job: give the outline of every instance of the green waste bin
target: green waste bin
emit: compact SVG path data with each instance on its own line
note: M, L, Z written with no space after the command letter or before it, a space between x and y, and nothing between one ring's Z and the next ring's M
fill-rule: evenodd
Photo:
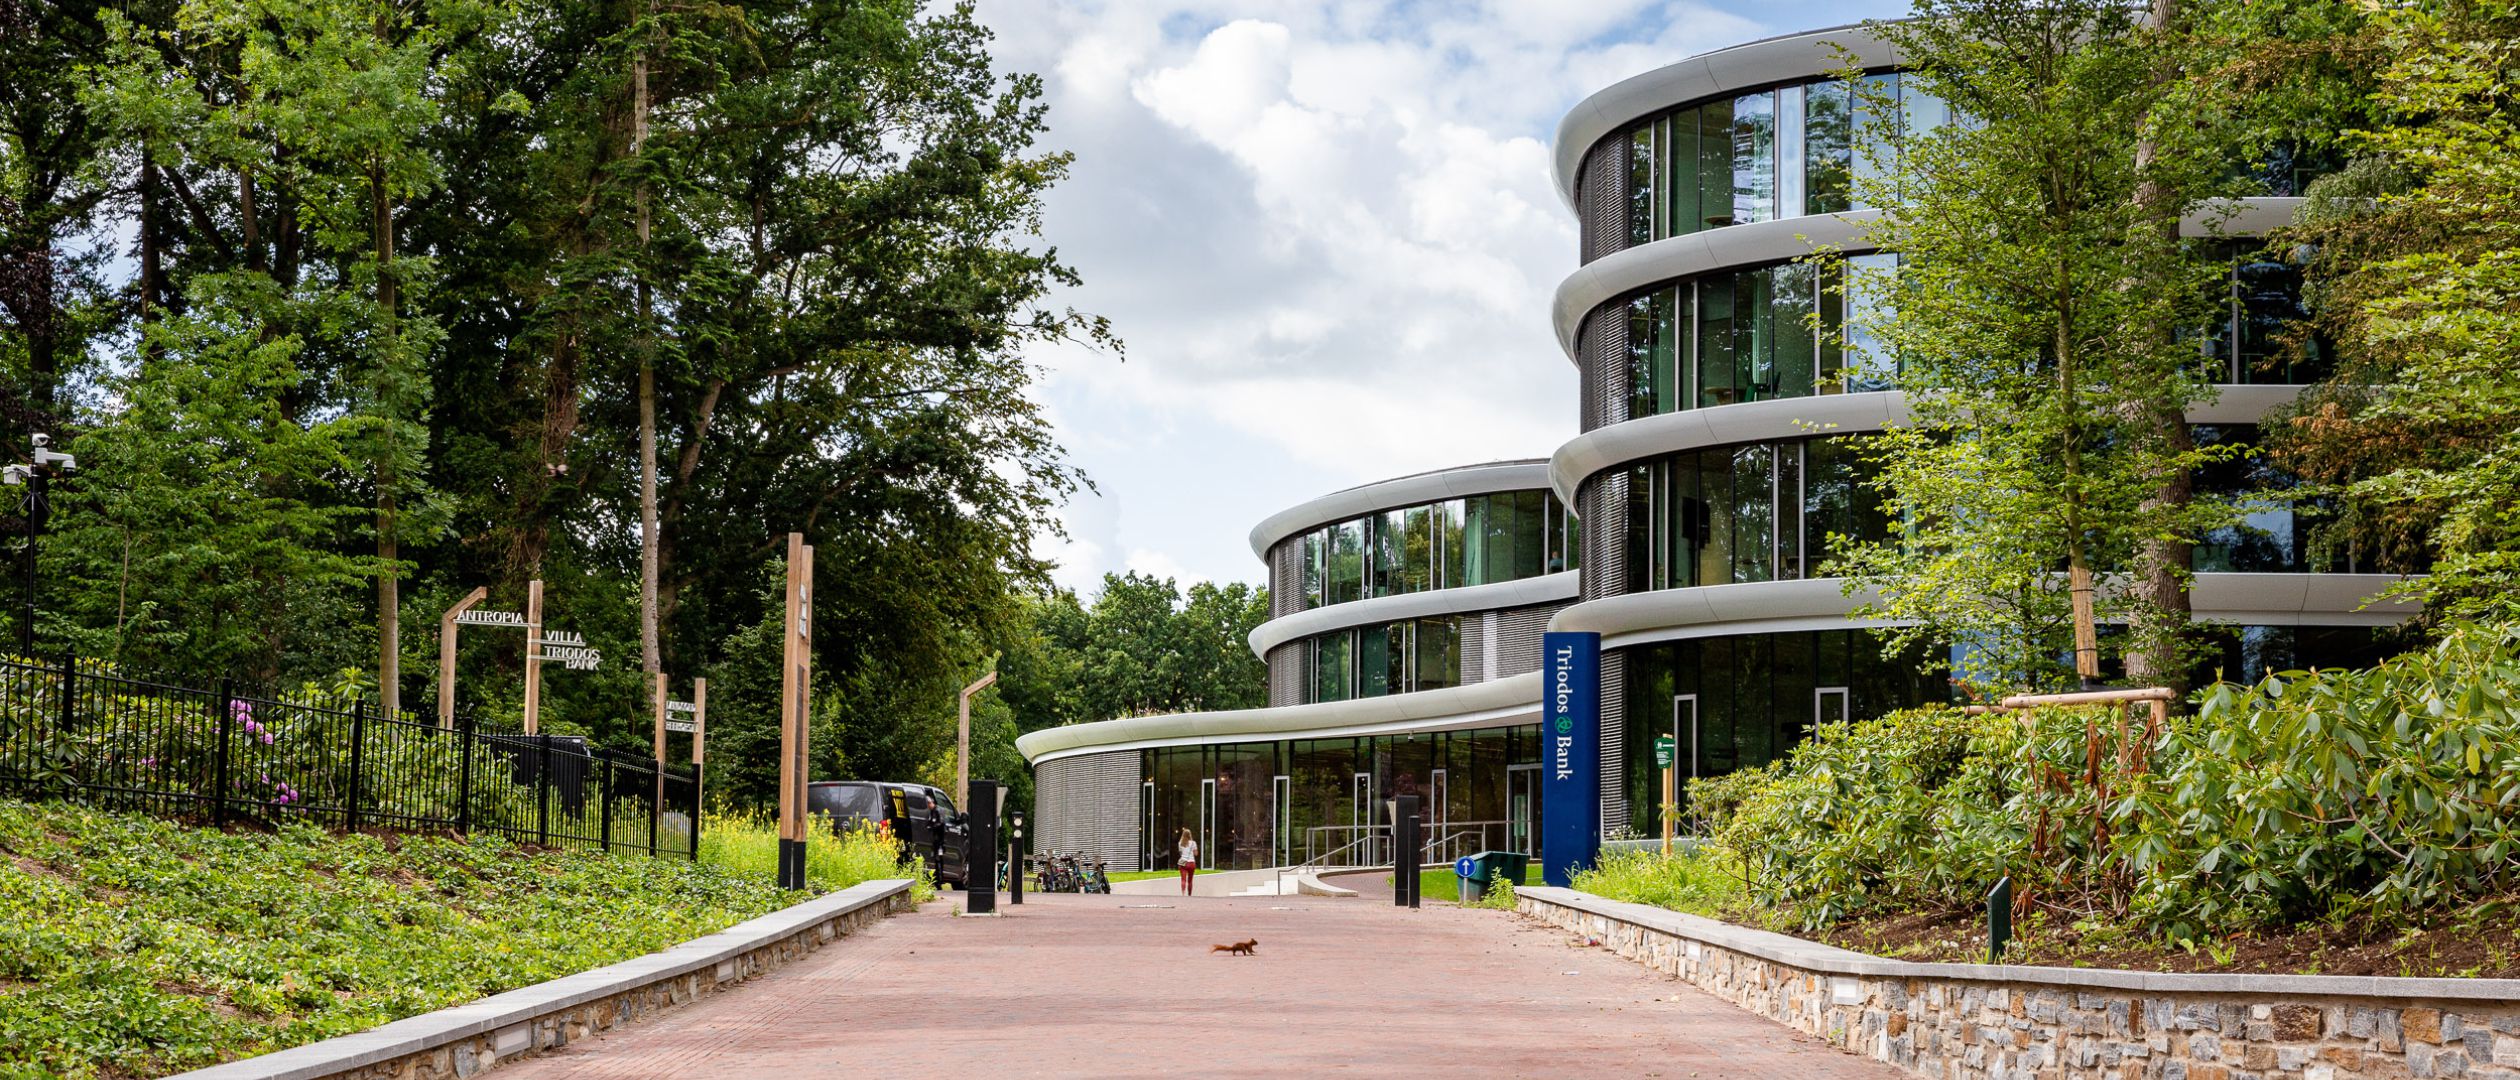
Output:
M1460 899L1463 904L1472 903L1481 897L1498 877L1519 884L1527 872L1529 856L1518 851L1484 851L1457 859L1454 868L1459 881Z

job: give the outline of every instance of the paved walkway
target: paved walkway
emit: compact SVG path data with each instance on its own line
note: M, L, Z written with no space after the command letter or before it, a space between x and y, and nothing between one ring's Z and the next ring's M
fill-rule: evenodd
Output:
M1416 913L1355 899L1030 896L1003 919L952 918L962 898L951 893L915 914L897 916L794 965L662 1017L497 1071L502 1080L677 1077L1158 1076L1354 1075L1883 1078L1901 1075L1745 1013L1676 981L1502 912L1432 905ZM1256 956L1209 955L1209 944L1257 937Z

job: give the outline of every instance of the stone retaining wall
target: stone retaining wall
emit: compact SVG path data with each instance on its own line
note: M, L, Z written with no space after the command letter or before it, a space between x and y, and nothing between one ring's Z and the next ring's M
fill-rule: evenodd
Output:
M907 881L878 881L823 896L650 955L392 1023L367 1031L183 1074L174 1080L453 1080L474 1077L497 1065L644 1019L804 957L823 945L913 906Z
M2520 1080L2520 980L2411 979L2285 975L2215 975L1894 961L1646 906L1614 902L1563 888L1518 889L1520 914L1580 935L1760 1015L1831 1041L1846 1050L1936 1078L2105 1078L2109 1080L2338 1080L2420 1077Z

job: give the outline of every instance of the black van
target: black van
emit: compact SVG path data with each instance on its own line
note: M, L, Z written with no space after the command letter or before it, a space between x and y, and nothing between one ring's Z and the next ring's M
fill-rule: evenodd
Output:
M966 887L968 821L964 814L957 812L948 793L923 784L867 781L825 781L809 784L807 814L829 816L834 836L869 821L887 822L893 835L902 841L905 856L921 857L940 885Z

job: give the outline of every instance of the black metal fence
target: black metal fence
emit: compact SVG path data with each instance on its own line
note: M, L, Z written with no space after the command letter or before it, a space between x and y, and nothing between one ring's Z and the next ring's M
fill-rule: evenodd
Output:
M0 657L0 791L38 797L76 793L101 803L218 824L293 820L348 829L375 827L495 832L525 843L697 857L700 819L698 768L613 751L570 736L534 735L479 722L459 711L452 725L384 712L370 701L315 691L291 695L221 685L207 690L130 677L97 663L66 658L58 667Z

